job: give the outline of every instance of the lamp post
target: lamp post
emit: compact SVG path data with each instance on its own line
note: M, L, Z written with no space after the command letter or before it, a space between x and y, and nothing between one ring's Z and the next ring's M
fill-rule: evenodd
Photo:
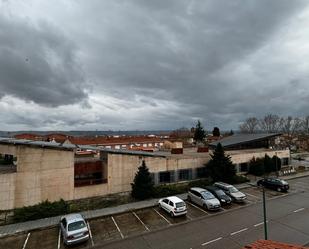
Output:
M264 237L266 241L268 238L267 225L266 210L266 204L265 193L265 189L264 184L262 188L263 192L262 190L263 194L263 208L264 224Z

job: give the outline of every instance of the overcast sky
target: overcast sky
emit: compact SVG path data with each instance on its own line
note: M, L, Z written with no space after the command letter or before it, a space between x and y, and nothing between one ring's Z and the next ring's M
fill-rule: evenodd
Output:
M118 130L175 129L183 126L192 127L199 118L208 130L217 125L222 129L237 129L240 122L250 116L260 117L267 113L298 116L309 114L309 1L305 0L173 0L112 0L45 0L0 0L0 130Z

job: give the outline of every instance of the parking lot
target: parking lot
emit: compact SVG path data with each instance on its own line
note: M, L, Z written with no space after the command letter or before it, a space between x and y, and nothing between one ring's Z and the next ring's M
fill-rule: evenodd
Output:
M186 201L188 211L186 216L171 218L167 213L156 206L115 215L111 216L102 217L87 221L90 232L90 240L83 244L74 246L74 248L85 248L125 238L160 229L180 223L187 222L196 219L217 214L221 212L225 212L262 201L262 190L256 187L248 187L248 188L240 190L247 195L246 203L232 203L231 205L222 207L216 211L209 211ZM63 244L58 227L54 227L47 229L32 231L28 233L11 236L0 239L0 248L13 249L17 248L22 249L40 248L49 249L67 248ZM266 192L266 198L269 199L275 198L287 194L268 190ZM304 189L298 190L300 185L305 186L296 181L295 181L290 184L291 188L290 194L296 191L301 191ZM306 183L307 188L309 188L309 184Z

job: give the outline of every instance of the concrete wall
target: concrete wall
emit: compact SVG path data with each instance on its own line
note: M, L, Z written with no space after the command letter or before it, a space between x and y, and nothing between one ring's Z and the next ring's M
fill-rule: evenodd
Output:
M239 153L239 151L236 153L232 151L227 151L226 154L229 154L231 157L233 163L236 164L249 162L253 157L258 158L263 158L265 155L266 154L271 157L272 157L275 155L276 155L280 158L290 158L290 151L288 150L279 150L275 151L271 150L266 150L262 151L244 151L241 153Z
M1 190L0 201L0 210L9 209L36 204L47 199L51 201L55 201L61 198L68 200L73 199L74 181L74 152L72 151L58 150L18 145L19 146L4 146L0 145L0 154L14 154L17 158L17 172L8 174L0 174L0 189L10 188L9 194L3 194ZM5 205L4 202L9 198L9 200Z

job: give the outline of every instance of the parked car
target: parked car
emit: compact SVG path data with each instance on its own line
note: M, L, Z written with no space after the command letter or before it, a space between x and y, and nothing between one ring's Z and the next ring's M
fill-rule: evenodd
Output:
M63 242L67 245L69 245L78 243L86 241L89 239L89 232L88 227L84 219L81 214L70 214L62 217L61 216L60 224L61 234L62 232Z
M159 200L158 204L160 208L161 208L167 212L171 215L171 217L177 216L186 215L187 211L187 208L185 202L181 199L175 196L170 196L172 197L167 197Z
M263 186L270 189L273 189L280 192L282 191L287 192L289 188L289 184L285 181L281 179L277 178L266 178L258 181L257 184L259 186Z
M206 189L210 192L220 201L221 205L224 205L231 204L232 200L231 197L230 197L221 189L215 186L206 186Z
M188 201L190 201L209 210L216 210L220 208L221 207L220 202L213 194L205 189L196 187L192 188L191 187L189 191L188 192Z
M238 202L244 202L246 198L246 195L238 190L237 188L232 185L226 183L220 182L215 182L214 185L215 186L221 189L228 195L232 198L233 201Z

